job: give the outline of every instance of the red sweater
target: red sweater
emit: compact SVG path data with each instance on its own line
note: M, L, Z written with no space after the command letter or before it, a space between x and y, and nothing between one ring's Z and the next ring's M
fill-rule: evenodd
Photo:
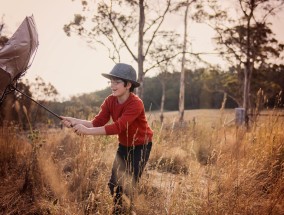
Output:
M106 134L111 135L118 134L119 143L125 146L142 145L152 141L153 132L149 126L146 119L144 107L142 100L139 97L132 93L131 92L129 97L123 104L119 104L116 97L111 95L107 97L101 106L100 112L96 115L92 121L93 126L96 127L105 126ZM110 119L111 116L113 123L106 125L106 124Z

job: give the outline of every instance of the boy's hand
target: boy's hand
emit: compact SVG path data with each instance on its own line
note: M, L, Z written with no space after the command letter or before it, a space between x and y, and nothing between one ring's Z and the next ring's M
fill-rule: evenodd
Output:
M73 129L76 134L80 135L84 135L88 134L88 128L81 124L76 124L78 125L73 126Z
M68 117L65 117L61 116L62 120L63 121L61 121L63 125L69 128L73 127L75 123L73 125L72 120L73 122L72 118Z

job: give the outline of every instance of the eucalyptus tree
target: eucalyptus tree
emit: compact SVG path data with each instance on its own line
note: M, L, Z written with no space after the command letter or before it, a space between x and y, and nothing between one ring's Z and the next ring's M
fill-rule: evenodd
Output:
M56 101L59 94L59 93L55 87L50 83L46 83L42 77L37 76L34 80L33 82L28 82L26 79L26 85L29 85L34 98L38 101L43 101L41 102L48 101Z
M27 79L21 81L21 86L24 92L35 99L37 101L44 105L44 104L48 104L49 106L52 102L53 103L57 102L57 98L59 94L57 90L52 84L44 82L43 78L42 78L38 76L32 82ZM18 93L16 93L17 98L25 102L23 102L23 103L26 108L30 122L33 126L37 126L35 125L40 122L43 123L50 122L54 121L49 119L50 114L40 107L40 106L33 102L32 103L28 103L28 107L26 102L31 100L24 101L28 98Z
M208 53L193 53L189 51L188 42L189 37L188 34L189 28L188 23L191 21L199 21L201 16L203 15L204 6L205 2L202 0L185 0L181 1L177 1L174 11L178 12L177 13L182 11L183 21L183 37L181 59L180 81L179 98L179 122L182 123L184 119L185 99L185 78L186 62L190 62L194 60L190 59L188 58L189 54L192 58L193 55L198 61L202 61L202 60L199 55L206 54L210 54Z
M86 39L89 43L100 44L108 50L109 58L116 62L120 62L122 57L125 53L137 63L138 67L138 80L142 86L137 89L137 94L143 99L143 82L145 74L153 67L152 62L148 58L149 52L156 52L153 48L153 44L157 39L157 35L161 32L162 26L166 16L171 10L171 0L160 0L156 1L152 0L100 0L95 2L90 0L84 0L82 3L83 9L82 14L76 14L73 21L64 26L64 30L69 37L73 31Z
M185 7L184 18L184 32L183 43L182 52L181 71L180 82L179 101L179 121L182 122L183 120L184 115L184 111L185 89L184 79L185 73L185 61L186 61L185 57L185 53L187 50L187 46L188 24L188 15L189 7L191 3L195 2L195 0L189 1L191 0L186 0L185 2L181 2L177 7L177 9L180 9L181 7Z
M231 12L230 16L223 10L217 7L219 2L215 0L209 0L214 11L215 11L214 15L209 16L214 22L214 28L217 33L216 39L218 46L217 48L222 55L231 65L237 73L242 86L242 106L245 110L246 119L248 119L249 109L251 112L253 105L253 95L257 92L252 92L251 83L257 76L259 70L265 65L271 65L276 64L283 50L283 45L277 41L271 29L271 25L270 18L278 12L280 11L284 3L284 0L236 0L235 5L236 13ZM217 22L217 18L221 18L221 22Z
M181 51L181 46L179 42L176 42L180 35L179 34L172 31L167 31L169 32L161 32L158 36L158 38L161 37L161 39L158 39L153 45L155 51L150 51L149 53L152 64L152 68L158 68L159 73L158 75L162 88L162 92L160 106L160 121L163 122L164 116L164 106L166 99L166 88L168 87L169 73L174 72L175 70L175 66L174 66L177 62L177 58L181 54L180 49Z

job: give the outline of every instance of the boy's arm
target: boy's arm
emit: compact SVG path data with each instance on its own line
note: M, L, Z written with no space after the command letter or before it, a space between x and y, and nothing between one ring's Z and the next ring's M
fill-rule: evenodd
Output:
M62 121L62 122L65 126L69 128L72 127L73 127L78 124L81 124L88 128L89 128L93 127L92 122L87 120L77 119L78 118L67 117L61 116L63 120Z
M105 128L104 126L100 127L93 127L89 128L81 124L78 124L73 127L74 132L79 135L105 135L106 133Z

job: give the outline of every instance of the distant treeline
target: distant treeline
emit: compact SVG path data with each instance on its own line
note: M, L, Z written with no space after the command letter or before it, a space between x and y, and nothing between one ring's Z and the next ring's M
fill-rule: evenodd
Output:
M239 106L238 102L241 101L241 86L238 85L238 79L237 74L228 72L221 72L217 70L200 69L192 71L188 70L185 74L185 109L212 109L221 108L225 93L227 96L224 108L234 108ZM146 77L144 84L144 95L143 99L146 111L150 110L159 110L161 106L162 88L162 82L165 82L165 99L164 110L169 111L178 110L179 96L180 72L175 72L173 73L163 73L153 77ZM279 93L284 90L284 66L268 73L265 70L263 73L259 72L252 85L252 102L255 103L261 101L263 107L268 107L272 108L276 106L281 107L283 103L278 100L284 101L284 94L279 99ZM89 107L92 111L97 111L103 101L111 92L109 88L103 90L71 98L71 100L61 104L65 111L78 106L82 107L75 113L90 112L87 110L83 110ZM261 88L262 93L258 93Z
M233 72L222 72L216 69L200 69L192 71L188 69L185 74L185 109L218 109L223 105L224 108L234 108L240 106L241 96L241 87L239 83L237 74ZM155 111L160 110L162 94L163 90L162 86L165 85L165 96L164 111L171 111L178 110L179 96L180 72L168 73L165 72L153 77L146 77L144 84L144 102L146 111L150 110ZM284 67L280 66L269 71L258 71L257 76L253 80L251 92L251 99L252 105L261 108L267 107L271 108L276 107L283 107L284 95L280 92L284 90ZM53 116L24 97L11 94L4 101L0 106L0 112L1 124L5 121L11 121L20 122L25 128L29 128L28 124L27 115L32 126L39 123L47 124L52 124L59 121L53 117ZM62 102L54 101L39 101L59 115L65 115L90 119L98 112L103 101L111 92L109 88L91 93L83 94L79 96L73 96L70 100ZM22 84L19 87L28 94L33 96L29 86Z
M146 110L159 110L161 106L162 88L162 80L165 84L165 102L164 107L165 111L171 111L178 110L179 106L179 99L180 73L178 72L172 73L162 74L155 77L149 78L145 78L145 87L144 96L143 100L145 105ZM207 72L203 70L196 70L195 72L187 71L185 74L185 109L213 109L220 108L222 104L224 97L224 93L208 88L208 86L205 86L207 81L205 75ZM229 97L226 102L226 108L233 108L239 106L236 102Z
M222 72L215 70L200 69L192 71L188 70L185 74L185 109L216 109L221 108L225 96L225 101L224 108L234 108L240 106L237 102L241 100L241 86L238 85L238 76L234 73L226 72ZM173 73L165 73L152 77L146 77L144 84L144 97L143 99L146 111L152 110L155 111L160 110L162 93L162 83L165 82L165 98L164 111L171 111L178 110L179 98L179 94L180 72L175 72ZM258 73L258 77L254 81L252 90L253 94L252 99L254 106L258 105L262 107L267 107L271 108L276 107L283 107L284 96L282 93L279 98L279 93L284 90L284 69L282 68L268 73ZM54 110L60 113L74 116L91 117L99 111L99 108L103 101L111 92L109 88L106 89L74 97L73 97L68 101L60 103L56 102L51 104ZM262 104L256 104L257 102Z

